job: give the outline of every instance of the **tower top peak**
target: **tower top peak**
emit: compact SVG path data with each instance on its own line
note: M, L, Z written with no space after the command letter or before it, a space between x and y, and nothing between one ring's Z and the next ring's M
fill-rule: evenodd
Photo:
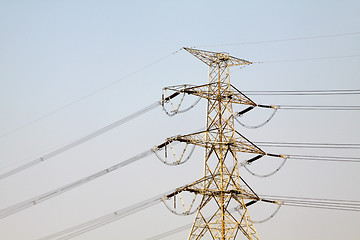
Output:
M242 59L237 58L232 56L230 56L230 54L226 52L215 52L184 47L184 49L196 57L209 66L217 65L221 64L226 63L227 66L235 66L248 65L252 64L252 62Z

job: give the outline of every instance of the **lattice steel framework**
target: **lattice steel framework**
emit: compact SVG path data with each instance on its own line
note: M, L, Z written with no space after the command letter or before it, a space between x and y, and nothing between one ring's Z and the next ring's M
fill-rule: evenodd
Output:
M168 199L184 191L202 195L201 202L188 239L192 240L210 236L214 239L222 240L235 239L239 231L248 239L259 239L248 211L247 207L260 199L241 177L239 173L238 152L252 153L263 156L267 154L239 133L234 126L234 119L233 104L244 104L254 108L256 104L230 84L229 67L248 65L252 62L233 57L226 53L211 52L197 49L186 48L184 49L209 66L209 83L201 86L191 86L187 85L175 86L166 88L175 92L170 98L182 93L195 95L207 99L207 121L205 130L191 134L168 138L166 142L158 147L161 148L174 141L184 142L188 144L194 144L205 148L205 162L204 177L193 183L179 189L175 192L167 196ZM240 210L240 215L236 217L229 209L231 205L237 205ZM209 212L215 212L209 216Z

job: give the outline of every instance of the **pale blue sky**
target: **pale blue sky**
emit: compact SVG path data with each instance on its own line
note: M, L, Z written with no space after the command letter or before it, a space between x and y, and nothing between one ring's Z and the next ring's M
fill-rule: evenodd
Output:
M212 46L206 50L229 52L233 56L256 62L265 61L233 72L231 77L233 85L242 90L360 89L360 57L272 63L266 61L356 55L360 54L360 34L326 38L256 44L220 45L226 44L360 32L360 2L355 0L333 1L78 1L0 1L0 136L120 79L118 83L61 111L0 139L0 167L2 172L32 159L132 113L160 99L162 87L184 83L202 84L207 82L207 67L185 51L181 51L127 78L123 78L185 46L194 47ZM152 156L41 204L0 220L0 238L9 240L36 239L136 203L190 182L202 175L203 152L198 149L193 159L179 167L166 167ZM101 170L150 148L172 135L191 132L205 126L205 101L191 111L169 119L159 108L108 133L41 164L0 182L0 209L30 198ZM264 194L360 200L358 164L304 162L288 162L277 175L267 179L254 178L243 170L244 177L256 192ZM280 111L268 125L255 131L239 127L239 131L253 141L324 142L337 143L359 143L359 112L340 112ZM262 240L278 239L357 239L360 234L358 224L360 220L359 213L283 207L271 222L255 225ZM127 239L142 240L170 229L192 222L194 216L178 217L170 214L162 204L78 237L75 239ZM269 104L359 105L359 97L254 97L255 102ZM359 151L319 151L302 149L290 152L313 155L359 156ZM264 173L276 168L267 158L253 168ZM269 210L266 205L260 205L254 212L254 219L264 218ZM259 122L270 113L261 113L244 120ZM188 231L174 235L171 239L187 239Z

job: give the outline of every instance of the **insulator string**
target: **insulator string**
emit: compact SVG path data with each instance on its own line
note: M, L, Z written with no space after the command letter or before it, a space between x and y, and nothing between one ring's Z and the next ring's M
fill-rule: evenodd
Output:
M195 149L196 145L192 145L191 149L187 157L183 160L184 156L184 154L188 146L188 143L185 147L181 156L178 160L176 156L176 155L172 150L173 155L175 159L176 160L172 162L168 162L168 158L165 154L165 158L161 157L158 152L159 150L160 149L153 148L153 151L156 157L163 163L170 166L177 166L183 164L188 161L191 157ZM172 149L172 147L171 143L168 145L170 145ZM165 149L167 148L165 145Z
M271 176L278 172L284 165L286 162L288 158L284 158L282 162L278 168L277 168L273 171L267 174L258 174L252 171L245 165L244 166L244 167L251 175L262 178L270 177Z
M162 199L162 201L165 206L169 211L175 215L180 216L185 216L194 214L199 209L200 205L195 208L191 210L191 206L187 211L185 208L185 211L181 213L179 213L171 208L168 204L167 204L165 199ZM195 195L194 200L196 197Z
M171 105L173 108L173 109L170 113L165 107L163 103L162 107L163 111L169 116L171 117L177 114L186 112L192 109L193 108L200 102L201 98L200 96L193 104L186 108L181 110L179 110L184 98L185 94L186 93L184 93L182 98L178 106L176 108L173 104L171 99L169 100Z
M235 120L242 126L246 128L253 129L259 128L267 124L274 116L278 109L276 108L275 108L270 116L266 121L258 125L256 125L250 126L252 125L247 125L243 123L238 119L239 117L235 115L234 116Z
M278 205L275 211L268 217L262 220L252 220L254 224L255 223L263 223L268 221L274 217L275 217L275 216L279 211L282 205Z

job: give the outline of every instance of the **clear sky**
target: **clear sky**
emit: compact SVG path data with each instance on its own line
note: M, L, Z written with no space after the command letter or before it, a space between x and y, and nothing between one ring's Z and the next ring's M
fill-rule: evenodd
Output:
M207 82L207 66L184 51L175 52L184 46L229 53L233 56L256 62L265 62L232 72L231 81L239 90L302 90L325 89L360 89L360 57L325 58L360 54L360 34L340 35L360 32L360 2L356 0L276 1L80 1L0 1L0 172L5 172L126 116L160 99L163 87L180 84L203 84ZM8 240L37 239L150 198L196 180L202 175L203 155L201 149L197 149L192 159L179 167L166 167L153 155L45 202L0 220L0 238ZM163 142L166 137L193 132L205 125L205 101L201 101L192 111L170 118L159 108L150 112L82 145L11 177L0 181L0 209L41 194L94 173L133 156ZM269 178L255 178L242 169L243 178L259 194L320 198L359 200L360 165L356 163L307 162L289 161L277 174ZM238 131L253 141L344 143L360 143L359 130L360 113L353 111L280 111L271 122L259 129L251 130L238 126ZM288 207L284 206L272 221L255 226L262 240L309 239L327 240L360 238L360 213ZM141 240L191 222L195 216L179 217L172 214L160 204L80 236L75 239L128 239ZM359 96L300 97L252 96L253 101L264 104L341 105L359 105ZM359 150L328 150L263 148L269 152L310 155L359 157ZM260 204L251 208L254 220L265 218L275 209L272 205ZM260 160L252 169L261 173L272 171L280 162L269 159ZM259 123L271 113L261 109L244 120L250 123ZM258 42L281 39L301 38L339 34L339 36L288 41ZM63 107L70 103L74 104L14 132L13 130ZM175 240L187 239L188 230L170 237ZM115 82L112 86L88 97L84 97ZM319 60L283 61L310 58L324 58Z

